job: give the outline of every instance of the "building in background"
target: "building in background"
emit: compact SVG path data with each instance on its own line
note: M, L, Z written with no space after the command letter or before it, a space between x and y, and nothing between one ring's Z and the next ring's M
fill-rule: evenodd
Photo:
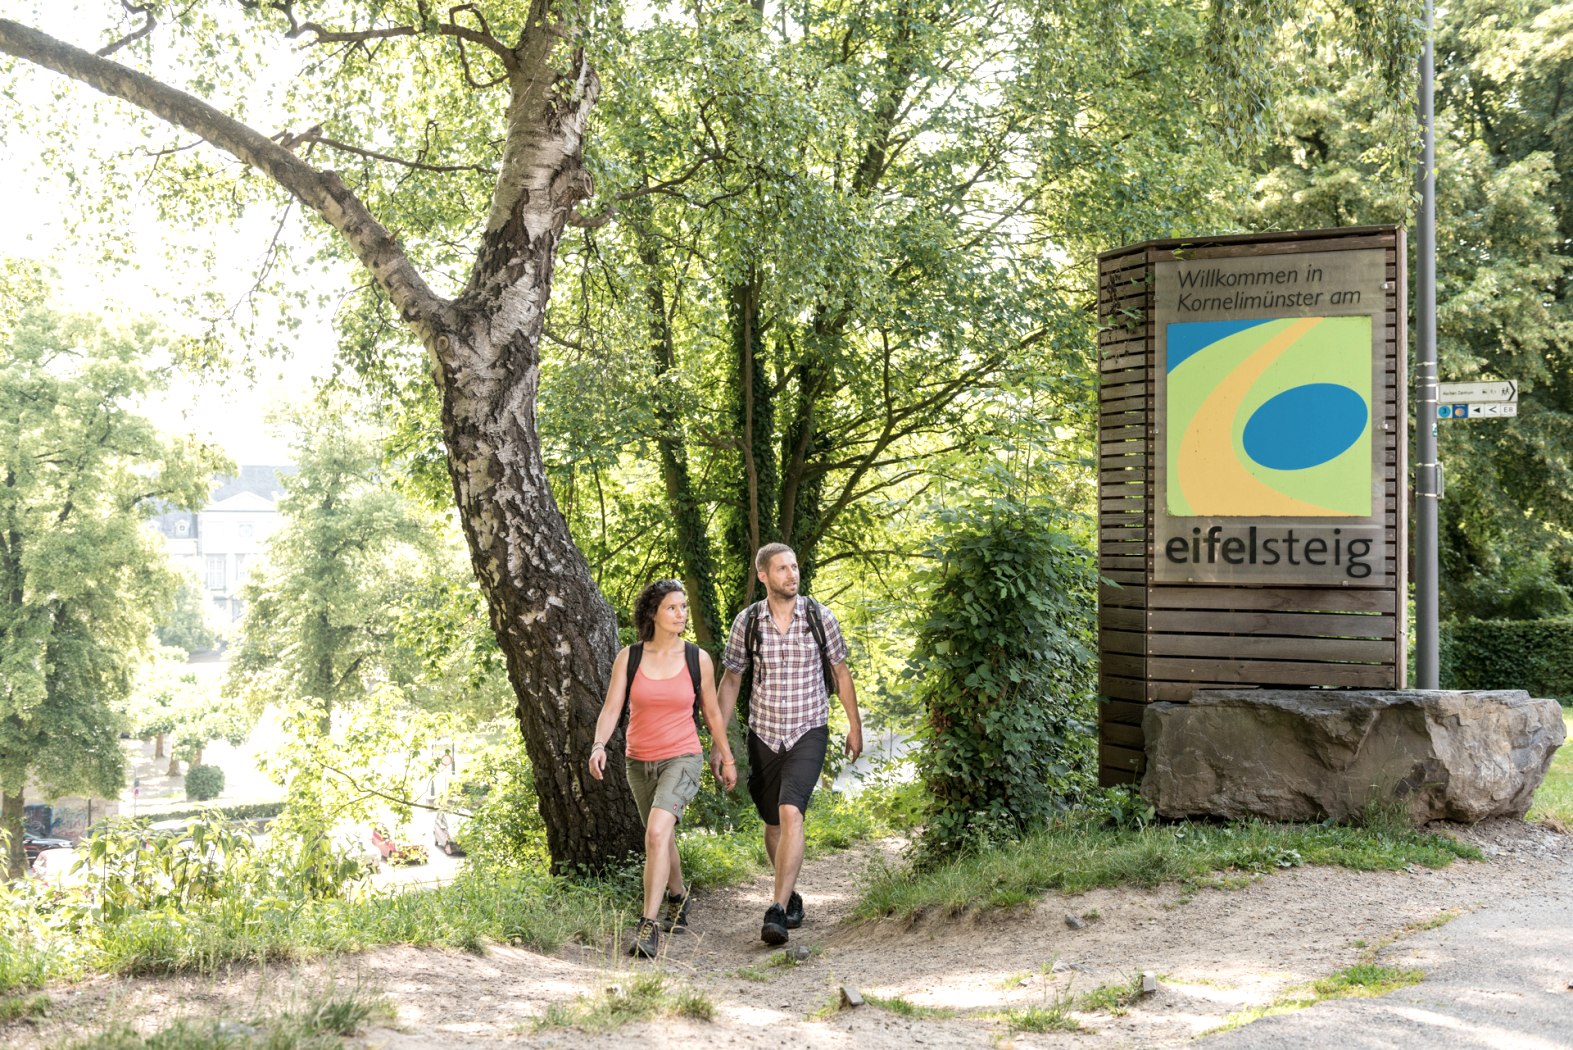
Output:
M245 612L240 591L255 560L265 552L267 539L282 524L278 504L284 493L281 479L295 472L295 466L242 466L236 476L218 477L208 503L198 511L173 511L154 519L174 562L195 574L209 600L213 625L222 633Z

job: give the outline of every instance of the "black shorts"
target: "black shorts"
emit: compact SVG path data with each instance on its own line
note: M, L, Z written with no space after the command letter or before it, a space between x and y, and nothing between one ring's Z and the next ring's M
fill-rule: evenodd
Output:
M783 752L775 752L750 731L747 737L749 766L748 791L764 824L772 826L779 825L779 806L790 805L805 813L813 791L822 772L828 744L828 726L819 726L810 730Z

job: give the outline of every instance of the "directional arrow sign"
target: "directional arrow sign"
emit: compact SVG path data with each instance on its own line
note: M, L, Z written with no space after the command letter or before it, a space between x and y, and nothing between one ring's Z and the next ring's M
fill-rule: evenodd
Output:
M1437 405L1437 418L1442 419L1478 419L1516 417L1518 413L1518 403L1514 401L1502 402L1450 403Z
M1516 402L1518 393L1516 381L1491 381L1470 383L1438 383L1438 402L1443 403L1480 402Z

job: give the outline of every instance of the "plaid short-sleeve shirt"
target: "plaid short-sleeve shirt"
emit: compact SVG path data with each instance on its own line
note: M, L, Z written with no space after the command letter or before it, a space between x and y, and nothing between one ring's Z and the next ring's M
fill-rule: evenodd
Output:
M754 671L749 708L749 727L772 751L784 751L810 730L828 723L828 698L833 683L825 682L818 644L809 625L805 603L814 599L799 595L788 631L779 633L763 601L747 607L734 620L722 658L724 668L742 675L746 667L747 632L757 611L760 618L755 638ZM817 605L826 641L826 655L832 667L847 660L847 648L835 616L822 604Z

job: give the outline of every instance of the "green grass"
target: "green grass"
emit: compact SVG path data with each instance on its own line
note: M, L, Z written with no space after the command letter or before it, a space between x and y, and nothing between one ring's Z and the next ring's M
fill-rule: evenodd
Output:
M607 1032L633 1022L667 1016L706 1021L714 1020L715 1006L708 997L689 987L671 989L666 974L652 971L631 975L623 983L609 985L595 996L582 996L567 1004L552 1004L536 1025L537 1030L571 1027L590 1033Z
M1077 1009L1083 1012L1103 1011L1113 1016L1122 1016L1128 1012L1128 1008L1141 998L1142 979L1140 973L1135 973L1125 983L1119 984L1103 985L1077 998Z
M1533 804L1525 819L1544 823L1559 830L1573 831L1573 709L1563 708L1563 720L1567 727L1568 739L1555 755L1544 780L1536 793Z
M1008 1011L996 1015L997 1019L1005 1023L1010 1032L1044 1033L1053 1032L1073 1032L1082 1030L1081 1024L1070 1015L1068 1007L1061 1002L1051 1006L1031 1006Z
M47 994L33 994L0 999L0 1025L21 1019L46 1016L52 1002Z
M397 943L478 951L488 941L520 945L548 953L573 939L600 939L625 925L630 904L594 887L583 887L545 876L468 872L454 883L430 890L376 895L354 900L301 903L293 907L193 910L179 916L160 912L138 914L100 929L96 969L133 974L193 971L207 973L232 963L303 959Z
M147 1037L122 1024L102 1033L67 1045L70 1050L341 1050L343 1038L359 1033L370 1019L392 1020L393 1010L384 999L357 993L331 993L307 1004L303 1010L272 1014L244 1022L181 1020Z
M1288 991L1264 1006L1253 1008L1230 1015L1222 1024L1201 1034L1205 1036L1235 1029L1266 1017L1294 1012L1327 1000L1346 998L1367 998L1380 996L1419 983L1425 974L1419 970L1406 970L1364 962Z
M914 1019L948 1019L956 1016L956 1010L948 1008L925 1006L913 1003L899 996L887 997L864 994L864 1003L901 1016Z
M1071 817L1019 841L916 871L906 865L888 865L873 873L854 912L860 918L899 917L910 920L930 912L950 915L1012 907L1033 901L1049 890L1077 893L1103 886L1131 885L1150 888L1169 882L1197 885L1226 885L1242 874L1258 874L1306 864L1335 864L1358 870L1397 870L1413 864L1440 869L1458 858L1480 859L1479 851L1444 836L1417 832L1405 826L1381 823L1368 827L1269 824L1264 822L1225 824L1183 823L1128 829L1104 828L1082 817Z

